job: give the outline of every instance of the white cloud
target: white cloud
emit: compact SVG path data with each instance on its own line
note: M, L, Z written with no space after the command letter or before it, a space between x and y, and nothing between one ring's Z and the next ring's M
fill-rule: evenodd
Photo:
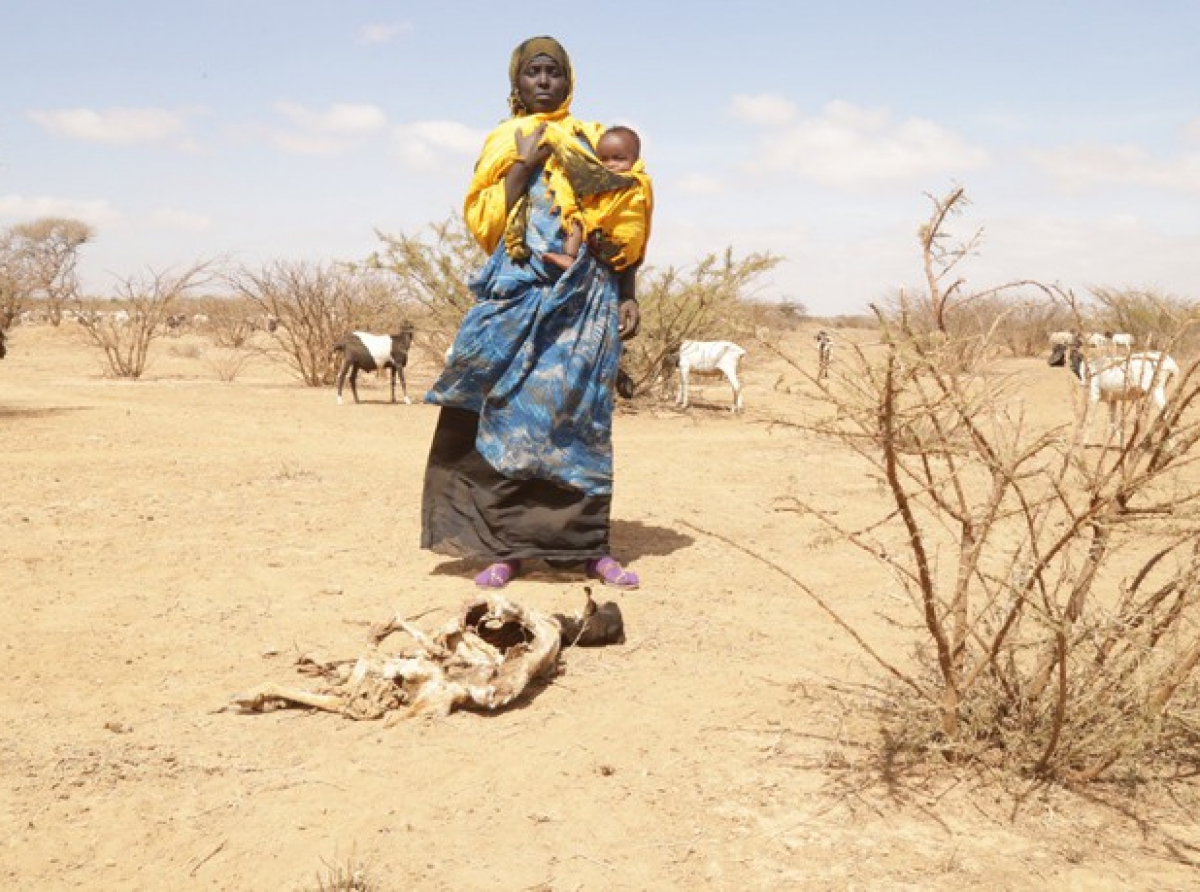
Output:
M275 107L278 112L288 119L296 126L305 130L333 135L352 135L372 132L381 128L386 122L386 114L376 106L364 104L334 104L324 111L313 111L294 103L280 102Z
M151 222L155 225L174 230L195 233L201 233L209 231L213 225L210 217L170 208L160 208L151 215Z
M359 32L359 39L360 43L372 45L390 43L398 37L408 34L412 29L412 25L406 21L397 23L373 23L363 26Z
M724 185L721 180L716 177L705 174L690 174L682 177L678 180L676 185L679 191L683 193L697 195L714 195L724 191Z
M886 109L861 107L842 101L826 104L821 116L792 121L786 113L786 100L769 96L736 100L733 112L746 122L763 128L756 156L745 165L751 173L790 173L833 187L853 187L955 174L985 166L989 159L986 150L972 146L956 134L931 121L917 118L895 121Z
M322 111L315 111L294 103L280 102L275 105L276 111L287 119L292 129L275 131L271 137L275 145L287 152L297 154L335 154L349 148L358 140L385 127L386 113L372 104L335 104Z
M732 110L735 118L750 124L760 126L779 126L790 123L796 116L796 106L792 101L779 94L761 94L752 96L748 95L735 96Z
M406 167L427 171L452 169L462 170L462 158L474 158L484 141L487 133L453 121L426 121L394 127L393 136L399 158Z
M78 109L34 111L29 113L30 118L48 131L69 138L92 142L115 144L162 141L180 134L186 126L187 115L162 109L146 108L113 108L104 110Z
M63 217L77 219L98 226L112 224L119 220L121 215L104 200L84 200L45 196L0 195L0 217L24 220L46 217Z
M1200 153L1185 153L1172 158L1158 159L1139 146L1120 146L1076 146L1029 153L1033 163L1065 189L1078 190L1102 186L1133 186L1200 193Z

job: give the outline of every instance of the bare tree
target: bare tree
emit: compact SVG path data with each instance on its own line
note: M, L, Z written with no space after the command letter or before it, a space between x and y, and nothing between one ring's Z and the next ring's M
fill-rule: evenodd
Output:
M167 316L180 299L204 285L209 280L209 265L201 262L179 272L150 270L143 275L126 278L118 283L114 297L119 310L105 311L84 308L80 301L77 317L91 343L103 351L108 368L117 377L139 379L146 370L151 344L165 333Z
M260 270L241 269L227 276L227 283L235 294L257 306L263 314L278 321L270 335L281 350L284 361L304 384L315 387L332 384L334 376L332 359L334 345L350 330L378 327L397 331L402 323L402 311L394 293L373 277L361 275L343 264L321 264L299 261L279 261Z

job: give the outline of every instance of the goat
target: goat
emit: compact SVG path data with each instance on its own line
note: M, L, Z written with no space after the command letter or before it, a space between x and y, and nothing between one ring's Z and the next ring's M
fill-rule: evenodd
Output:
M1163 353L1152 351L1098 361L1087 361L1078 347L1055 346L1048 361L1051 366L1060 367L1068 363L1074 375L1089 391L1081 437L1086 444L1094 416L1092 409L1102 401L1109 408L1110 436L1116 433L1119 445L1124 446L1124 405L1131 402L1139 402L1148 397L1161 415L1166 405L1166 388L1181 371L1173 358Z
M1126 351L1131 351L1134 343L1134 336L1128 333L1113 333L1110 339L1111 345L1115 348L1120 348Z
M1076 332L1063 330L1052 332L1049 336L1049 342L1052 348L1059 346L1080 346L1082 342L1081 338Z
M828 332L822 329L817 332L815 339L817 343L818 353L818 381L822 381L827 378L832 355L833 342L832 337Z
M405 404L410 404L404 373L413 336L412 327L405 325L398 334L385 335L357 332L347 335L333 347L335 353L342 352L342 363L336 379L337 401L339 405L343 403L342 393L344 381L349 373L350 387L356 404L359 403L356 381L359 370L374 371L390 370L391 402L396 403L396 381L398 376L402 387Z
M1092 348L1097 349L1101 349L1107 347L1110 342L1110 335L1107 333L1093 333L1087 337L1087 345Z
M677 362L680 375L680 386L676 404L681 408L687 409L689 379L692 374L724 374L733 389L733 403L731 411L736 413L742 411L742 387L737 374L739 362L746 352L743 348L729 341L683 341L679 348Z

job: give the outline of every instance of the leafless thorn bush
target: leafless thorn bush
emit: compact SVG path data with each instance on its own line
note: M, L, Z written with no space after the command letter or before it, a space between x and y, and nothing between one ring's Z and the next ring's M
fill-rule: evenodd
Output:
M207 319L205 330L215 347L239 350L254 348L254 335L261 327L262 313L255 304L245 299L226 298L207 302L204 315Z
M234 295L256 307L262 316L275 320L277 324L268 334L276 348L276 354L306 386L315 387L331 384L334 379L333 346L348 332L356 330L398 331L402 321L402 312L393 293L376 277L340 264L323 264L301 261L279 261L259 269L242 268L229 274L225 281Z
M80 300L76 317L90 343L102 351L109 371L116 377L137 380L146 372L151 344L165 334L167 317L177 302L206 283L210 276L209 262L200 262L179 272L151 270L141 276L132 276L119 281L115 289L114 305L121 308L112 312L84 308Z
M942 288L963 254L947 251L944 229L961 199L961 190L938 202L920 238L931 288L942 306L922 306L934 321L932 328L917 327L910 313L879 313L883 344L848 352L838 381L816 387L820 399L833 409L815 428L857 452L888 497L876 520L851 530L836 515L797 499L791 508L806 512L834 535L888 566L916 613L920 630L916 660L887 658L830 603L792 576L793 583L832 617L899 685L887 737L899 748L992 765L1070 782L1163 775L1171 765L1200 759L1198 665L1200 661L1200 488L1196 483L1200 372L1187 364L1161 416L1148 399L1132 410L1126 443L1088 449L1077 445L1078 421L1040 429L1028 419L1013 379L995 373L992 335L955 336L955 316L969 303L961 277ZM1067 295L1054 287L1038 286L1048 299Z
M246 347L228 347L216 346L204 352L203 359L206 366L211 369L219 381L227 383L234 382L241 374L257 353Z

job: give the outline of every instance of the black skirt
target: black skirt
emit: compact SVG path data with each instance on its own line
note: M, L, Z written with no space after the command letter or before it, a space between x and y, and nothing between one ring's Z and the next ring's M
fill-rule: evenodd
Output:
M423 485L421 547L441 554L489 561L538 558L554 561L576 561L608 554L611 495L592 495L545 480L516 480L501 476L475 449L478 414L464 409L442 407L435 431Z

